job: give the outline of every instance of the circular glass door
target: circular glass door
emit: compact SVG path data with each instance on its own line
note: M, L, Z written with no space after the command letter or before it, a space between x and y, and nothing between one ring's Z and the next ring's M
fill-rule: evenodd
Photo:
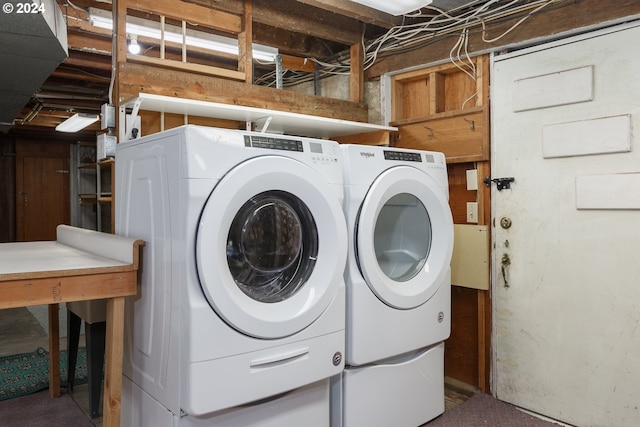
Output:
M226 253L229 269L236 284L247 296L260 302L270 303L284 300L295 294L298 289L306 283L314 268L318 253L318 234L316 225L312 215L307 206L297 197L289 193L281 191L268 191L254 196L241 207L231 225L228 236Z
M411 309L425 303L439 288L448 272L453 248L453 222L446 194L430 176L412 167L398 166L385 171L375 180L364 199L357 219L356 240L357 259L360 270L368 285L375 295L386 304L399 309Z
M342 286L347 250L346 226L339 198L334 188L317 172L301 162L282 156L263 156L247 160L230 170L213 188L201 214L196 236L196 266L201 287L209 304L219 316L233 328L245 334L260 338L279 338L291 335L309 326L324 312Z
M415 277L423 268L429 255L431 244L431 224L428 212L420 200L412 194L403 193L392 196L382 207L375 225L374 234L374 248L377 261L382 271L389 279L399 282L405 282Z

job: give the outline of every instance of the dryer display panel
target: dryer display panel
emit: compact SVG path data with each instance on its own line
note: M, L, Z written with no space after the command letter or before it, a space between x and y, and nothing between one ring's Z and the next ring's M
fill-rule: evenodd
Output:
M280 138L269 136L244 135L245 146L248 147L261 148L278 150L303 152L304 150L302 141L288 138Z
M308 208L298 197L283 191L268 191L254 196L241 207L231 225L227 241L227 260L230 271L237 285L246 295L260 302L270 303L284 300L295 294L311 275L318 256L318 231L312 215Z
M414 277L422 270L430 253L432 238L431 222L427 210L420 200L414 195L406 193L400 193L390 198L381 208L374 230L374 249L378 263L383 273L391 279L400 282L408 281Z

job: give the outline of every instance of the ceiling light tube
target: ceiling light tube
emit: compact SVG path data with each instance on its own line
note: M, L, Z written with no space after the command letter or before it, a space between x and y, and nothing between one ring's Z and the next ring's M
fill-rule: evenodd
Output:
M426 6L432 3L432 0L396 0L392 1L386 0L351 0L353 1L377 10L379 10L389 14L397 16L406 14Z
M140 37L146 37L182 45L183 41L182 28L169 25L164 25L164 39L161 27L158 22L132 17L127 17L126 30L128 34L134 34ZM186 30L186 45L206 49L238 56L239 52L237 40L230 38L195 30ZM111 13L101 9L89 8L89 19L91 24L100 28L112 30L113 24ZM274 62L275 58L278 54L278 49L263 45L253 44L253 57L258 60Z
M99 120L99 116L95 114L81 113L77 113L56 126L55 130L61 132L66 132L70 133L77 132L98 121Z

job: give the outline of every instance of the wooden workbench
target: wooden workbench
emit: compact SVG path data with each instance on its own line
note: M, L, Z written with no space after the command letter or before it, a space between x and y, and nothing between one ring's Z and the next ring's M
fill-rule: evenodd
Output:
M64 225L57 226L57 241L0 243L0 309L41 305L49 305L50 362L49 366L50 384L50 395L57 398L60 394L58 304L64 302L107 299L107 321L104 390L103 423L105 427L120 426L120 418L125 297L137 294L137 273L139 262L139 254L143 241Z

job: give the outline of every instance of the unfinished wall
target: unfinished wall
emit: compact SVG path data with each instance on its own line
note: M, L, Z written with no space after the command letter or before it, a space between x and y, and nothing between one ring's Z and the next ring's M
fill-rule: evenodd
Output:
M387 123L383 123L381 87L379 79L365 83L364 94L364 101L368 108L368 122L374 124L387 125ZM320 81L320 91L315 95L331 98L345 100L349 100L350 86L350 81L349 76L339 75L325 78ZM311 81L287 88L287 90L312 95L314 94L314 82Z

